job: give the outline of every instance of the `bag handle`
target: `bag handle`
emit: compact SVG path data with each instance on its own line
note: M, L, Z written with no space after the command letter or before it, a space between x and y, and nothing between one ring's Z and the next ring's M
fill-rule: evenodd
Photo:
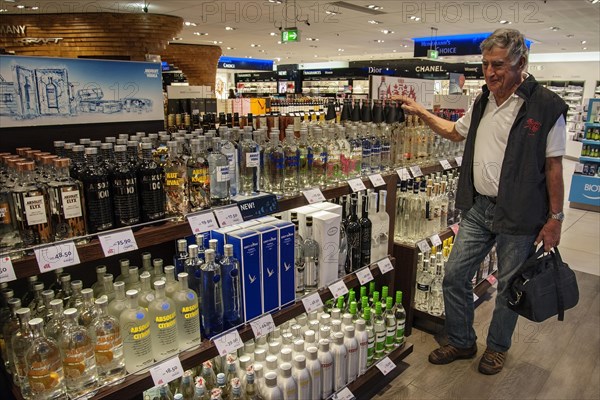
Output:
M560 284L559 269L562 264L562 259L559 252L557 247L555 247L553 252L551 252L554 266L554 278L557 296L558 320L563 322L564 318L564 298L562 288Z

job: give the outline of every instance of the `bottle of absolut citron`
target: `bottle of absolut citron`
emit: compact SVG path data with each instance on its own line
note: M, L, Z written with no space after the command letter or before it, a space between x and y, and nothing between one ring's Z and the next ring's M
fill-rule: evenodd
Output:
M127 290L126 297L128 301L127 307L120 315L120 325L124 346L125 366L128 373L138 373L142 372L153 363L152 346L150 332L150 322L146 310L138 305L138 290Z

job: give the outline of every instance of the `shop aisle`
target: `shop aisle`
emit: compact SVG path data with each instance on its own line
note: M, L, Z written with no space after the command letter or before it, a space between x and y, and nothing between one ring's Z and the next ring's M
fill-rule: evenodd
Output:
M415 329L408 339L414 346L414 352L403 361L410 366L374 399L383 400L414 399L522 399L561 400L600 399L600 213L568 209L568 195L574 162L565 159L565 220L560 247L563 258L576 271L580 292L580 302L574 309L567 311L563 323L554 318L539 324L519 318L513 339L513 344L502 372L494 376L484 376L477 371L479 359L485 349L485 341L495 301L495 289L491 289L475 311L475 325L478 336L478 356L472 360L462 360L443 366L431 365L427 359L428 353L444 342L443 334L435 336Z

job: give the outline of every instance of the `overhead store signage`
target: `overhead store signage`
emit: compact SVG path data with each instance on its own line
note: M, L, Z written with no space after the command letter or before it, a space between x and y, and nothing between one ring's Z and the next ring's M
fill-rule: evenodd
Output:
M277 75L273 72L262 72L258 73L239 73L235 74L235 82L268 82L277 80Z
M436 50L438 56L447 56L474 55L481 54L480 45L491 33L487 32L485 33L480 33L460 35L440 36L433 38L431 36L427 37L413 38L414 44L414 57L429 57L429 50ZM527 47L530 47L531 41L526 40Z
M238 58L234 57L220 57L218 63L218 68L227 69L257 70L266 71L273 71L273 60L259 59Z
M288 29L284 29L281 33L281 40L283 43L294 42L299 42L300 40L300 31L296 28L286 28Z

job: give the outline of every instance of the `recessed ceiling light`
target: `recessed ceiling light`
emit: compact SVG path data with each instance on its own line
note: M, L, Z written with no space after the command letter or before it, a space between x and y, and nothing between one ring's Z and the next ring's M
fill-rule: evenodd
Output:
M205 32L204 32L194 32L194 35L201 36L205 36L209 34Z
M315 54L314 57L317 58L319 56Z
M410 15L410 20L416 21L417 22L421 20L421 18L413 15L411 17Z
M180 41L183 40L181 37L173 37L172 40Z
M588 42L586 40L582 40L581 43L581 44L585 44Z
M342 48L337 48L339 49L336 51L341 52L346 51Z
M382 22L374 20L369 20L368 23L373 24L381 24Z
M227 27L226 25L225 30L229 31L233 31L237 29L237 28L232 27L228 26Z
M394 31L386 29L385 29L381 31L382 33L387 34L393 34L394 32Z
M394 49L393 51L394 53L398 51Z
M254 44L254 43L249 46L254 47L259 47L262 45L258 44Z
M184 25L187 26L195 26L193 27L197 26L197 24L193 22L186 21L185 23L184 21Z
M220 41L212 41L213 44L221 44L224 42Z
M232 50L236 48L233 47L226 47L227 50Z
M582 50L587 50L587 47L583 47Z
M560 29L559 27L555 27L553 26L549 28L551 30L555 32L560 30Z
M16 7L19 9L23 9L27 6L21 5L17 5Z
M376 39L378 40L374 40L375 42L380 43L384 43L384 40L380 39Z
M270 36L277 36L277 33L275 32L270 32Z
M278 41L277 44L282 44L282 42L280 41Z
M306 40L309 41L320 41L318 40L320 39L316 38L307 37Z
M9 10L5 9L0 9L0 12L6 12Z
M369 4L371 5L367 5L366 7L373 10L380 10L384 8L382 7L377 5Z
M512 24L512 22L507 20L502 20L498 22L501 24Z
M324 12L329 15L336 15L340 14L339 12L327 10Z
M269 0L269 3L281 4L283 2L280 0Z

